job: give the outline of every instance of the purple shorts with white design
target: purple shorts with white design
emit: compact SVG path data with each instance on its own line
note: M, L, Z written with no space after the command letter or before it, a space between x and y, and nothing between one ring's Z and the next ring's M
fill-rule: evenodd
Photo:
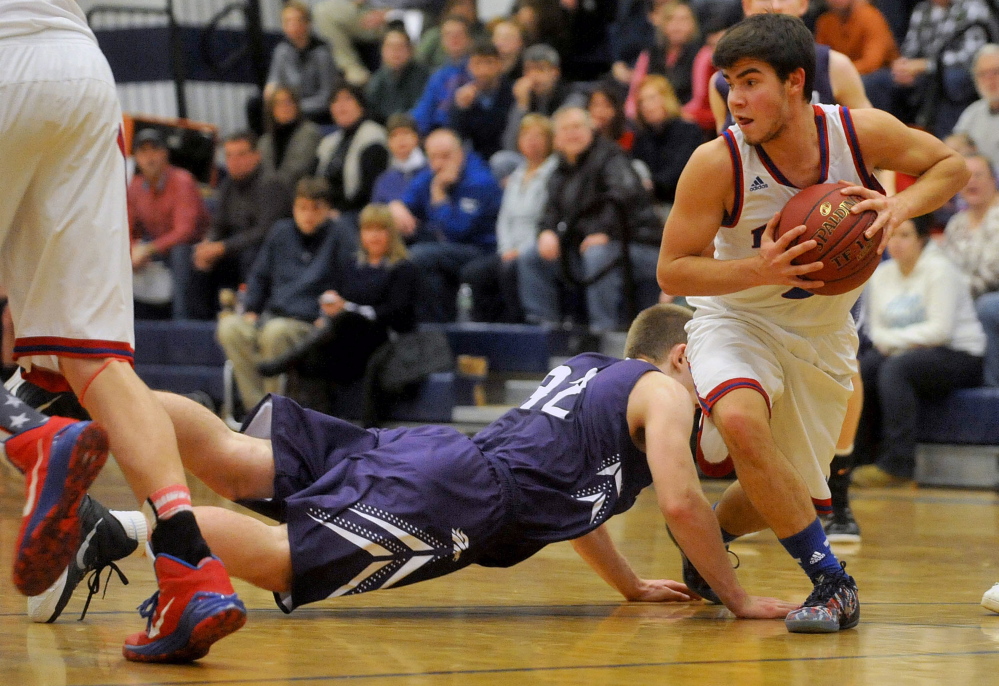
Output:
M387 430L365 430L344 421L303 408L282 396L268 396L251 414L244 425L244 433L272 440L275 465L274 500L244 502L249 508L287 522L294 576L290 595L276 596L279 606L287 612L303 604L329 598L410 584L447 574L480 560L492 538L502 531L512 508L508 479L494 461L487 459L468 437L450 428L437 426Z

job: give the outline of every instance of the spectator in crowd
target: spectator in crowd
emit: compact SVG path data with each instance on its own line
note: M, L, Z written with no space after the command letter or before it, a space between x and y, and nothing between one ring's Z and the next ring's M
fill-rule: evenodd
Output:
M321 136L320 128L316 123L302 117L297 94L293 89L282 86L274 89L267 104L268 110L267 132L260 138L257 148L261 156L261 163L265 171L276 176L288 188L294 188L298 180L309 174L313 168L316 152Z
M874 5L865 0L827 0L829 9L816 19L815 42L827 45L832 49L844 54L851 60L862 77L880 70L888 70L895 59L899 56L897 44L884 16ZM869 97L877 97L877 93L872 93L870 88L866 88ZM888 104L872 101L876 106Z
M590 94L587 103L587 109L591 123L597 133L617 143L624 152L630 153L633 146L635 134L626 117L624 111L622 99L617 88L608 84L599 84Z
M186 301L189 317L195 319L213 319L218 309L218 293L221 288L236 289L246 281L258 250L271 226L278 220L291 216L291 191L274 175L263 170L256 136L251 130L229 135L223 144L227 174L220 184L217 193L217 204L206 239L195 245L192 258L194 268L189 281Z
M331 54L329 44L312 34L311 12L307 4L298 0L289 0L281 11L281 21L284 38L274 49L263 95L264 102L269 101L277 87L285 87L291 89L298 95L300 110L304 117L318 124L330 124L328 105L334 86L342 78ZM263 124L258 109L250 123L254 130L261 134Z
M498 51L503 67L503 73L512 83L523 75L523 68L522 57L525 46L523 29L514 21L510 19L503 19L492 25L491 34L491 39Z
M338 128L335 132L323 138L318 147L316 175L324 178L329 182L331 190L330 202L332 215L336 218L345 213L357 213L370 201L376 178L387 168L389 158L385 128L366 117L366 105L362 89L358 86L343 84L336 90L330 104L331 115Z
M962 113L954 128L955 133L964 134L972 140L977 150L989 158L994 168L999 166L999 44L990 43L982 47L976 54L972 66L972 72L978 94L980 99L969 105Z
M381 41L389 24L389 16L392 10L408 9L434 11L437 0L321 0L314 3L313 13L316 30L329 43L337 65L343 70L347 81L356 85L364 85L370 76L369 71L357 49L358 44L376 44Z
M132 145L137 172L130 182L127 191L128 216L131 238L131 258L134 277L135 315L137 319L153 319L170 318L174 290L174 279L169 265L173 248L185 244L192 244L200 240L209 225L210 219L195 178L189 171L169 164L169 152L165 137L157 129L145 128L137 134Z
M697 18L690 4L684 0L671 0L658 9L658 31L657 40L649 51L648 66L648 73L666 75L682 105L691 99L693 92L692 74L694 61L703 43Z
M565 18L568 39L566 48L562 55L563 70L570 81L591 81L599 79L610 71L613 60L610 33L610 29L616 14L616 0L559 0L558 4Z
M381 44L381 64L377 71L372 75L365 88L365 94L370 110L370 117L380 123L386 122L390 115L411 110L417 103L426 85L429 75L427 68L413 59L413 51L410 39L403 26L395 26L386 32Z
M632 70L641 53L646 52L650 46L654 45L656 38L656 29L652 22L654 9L650 13L650 3L646 0L618 0L616 12L616 16L610 31L613 61L611 74L619 83L626 84L631 80Z
M494 153L501 149L502 138L513 102L511 82L503 75L503 65L496 46L487 39L477 42L470 55L467 68L473 79L456 90L449 114L450 128L471 144L472 148L484 159L488 160Z
M985 336L975 313L967 277L929 241L930 217L924 216L901 223L890 238L888 248L892 259L879 265L866 289L866 319L872 347L859 354L865 397L853 453L858 466L851 475L855 486L897 486L912 482L921 398L939 398L956 389L981 385Z
M565 276L583 281L591 331L598 333L617 329L624 299L624 278L620 262L623 236L629 236L629 257L635 281L655 288L657 264L662 225L653 208L652 201L627 157L613 141L595 133L588 111L570 106L557 112L554 118L554 146L560 160L548 183L548 198L539 222L539 233L536 245L520 254L518 267L521 301L529 322L557 324L561 322L560 284Z
M406 190L415 177L427 167L426 157L420 147L415 122L409 114L400 113L390 116L386 126L388 139L387 144L390 153L389 166L376 180L372 195L372 203L387 204L394 200L401 200Z
M362 209L359 219L359 249L355 259L347 260L333 276L333 286L319 297L319 306L322 314L309 335L284 354L258 364L258 371L265 376L274 376L295 367L302 375L320 378L331 384L348 384L362 378L369 359L378 347L388 340L390 332L405 333L415 329L415 314L417 273L399 233L395 228L391 212L386 205L372 204Z
M699 126L707 139L715 136L715 121L710 102L710 90L711 80L716 71L712 62L714 48L728 27L728 20L723 17L712 17L704 24L704 43L695 56L692 68L692 97L682 108L683 117ZM637 100L637 92L632 88L629 93L629 100L625 107L626 113L630 115L629 104ZM637 103L633 106L637 117Z
M545 44L553 47L561 57L565 54L568 47L568 29L565 16L558 0L516 0L513 9L513 18L523 28L526 46Z
M969 67L976 52L987 42L989 33L984 26L975 26L959 34L971 22L992 22L986 0L923 0L913 10L907 34L901 48L901 56L892 63L890 71L869 73L864 84L876 104L907 122L915 121L922 107L935 107L931 131L941 139L951 132L961 112L974 100L975 91ZM942 92L935 92L935 81L942 79ZM943 69L943 75L936 74L938 67Z
M390 204L396 224L404 236L413 236L418 231L425 237L411 246L411 258L420 272L420 295L418 314L420 321L441 322L455 320L456 299L461 269L470 262L493 252L496 244L495 225L502 194L487 165L472 151L464 151L458 134L448 129L439 129L427 137L425 145L429 166L415 178L401 200Z
M504 135L504 150L515 150L518 144L521 118L529 113L536 113L549 117L560 108L566 105L582 105L586 101L582 95L574 92L571 85L561 78L560 59L558 52L549 45L540 43L529 46L523 53L524 73L513 85L514 106L510 110L509 120Z
M453 63L455 59L452 48L447 45L448 40L445 36L444 22L437 26L432 26L424 31L421 37L416 50L416 59L431 70L435 70L447 64ZM478 17L477 4L475 0L447 0L440 16L447 17L459 17L467 23L469 44L488 37L484 27Z
M518 288L517 259L521 253L533 247L537 239L539 218L547 200L547 183L558 161L552 153L553 145L552 121L540 114L528 114L521 119L518 149L524 159L508 178L503 195L496 226L497 249L495 253L469 263L461 272L461 281L470 285L473 293L472 319L476 321L518 323L524 321Z
M220 319L216 335L228 359L232 361L235 380L245 407L253 407L269 392L277 392L277 380L265 379L255 367L260 360L276 358L312 332L314 322L320 315L318 300L322 293L332 287L337 270L355 255L356 242L335 227L329 216L329 184L322 178L304 178L296 186L293 210L294 219L279 220L270 230L251 269L243 314L233 314Z
M663 76L655 74L645 77L638 91L638 122L640 126L636 135L632 152L634 159L644 162L649 169L653 186L652 192L663 222L673 202L679 176L690 157L703 140L701 129L697 125L684 120L681 116L680 104L669 80Z
M977 313L986 335L984 366L984 380L988 385L999 386L999 195L995 168L986 156L978 154L967 157L967 163L972 176L959 194L966 207L951 218L946 227L941 245L943 251L970 279L971 294L974 299Z
M864 83L849 57L817 42L815 46L816 63L812 96L812 103L837 104L850 108L872 107L865 91ZM792 16L803 17L808 9L808 0L742 0L743 12L747 17L772 12ZM733 123L727 106L728 86L719 70L715 75L709 90L710 105L715 116L716 130L718 134Z
M467 70L468 55L472 45L471 24L466 18L454 14L445 18L441 25L441 42L448 55L448 61L431 75L421 96L411 113L417 123L421 137L429 134L433 129L447 126L450 108L455 91L472 79Z

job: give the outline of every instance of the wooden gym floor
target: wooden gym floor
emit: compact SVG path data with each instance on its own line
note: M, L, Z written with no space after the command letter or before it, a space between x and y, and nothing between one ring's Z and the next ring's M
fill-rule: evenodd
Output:
M33 625L24 617L24 602L8 578L23 499L21 478L0 471L0 683L18 686L153 684L319 684L343 682L362 684L671 684L809 684L999 684L999 617L979 607L980 595L999 578L999 499L991 492L928 490L857 490L853 506L863 529L863 544L836 549L860 584L863 620L857 629L833 635L790 635L780 621L736 621L723 609L703 604L632 604L623 602L577 558L568 544L555 545L510 571L474 568L427 583L307 606L288 617L276 609L269 594L235 582L251 613L246 628L215 646L209 656L193 666L136 665L124 661L119 650L124 636L145 626L134 608L155 589L148 559L133 556L120 564L132 583L124 588L115 577L105 598L95 597L85 621L77 622L85 595L82 586L57 624ZM666 535L651 492L645 492L633 510L611 521L613 535L641 575L679 578L679 556ZM739 577L750 591L801 601L810 589L807 580L768 532L732 546L742 560ZM93 492L112 507L130 507L130 498L118 470L110 463ZM216 501L203 487L195 489L196 503ZM724 483L706 482L709 498L716 498Z

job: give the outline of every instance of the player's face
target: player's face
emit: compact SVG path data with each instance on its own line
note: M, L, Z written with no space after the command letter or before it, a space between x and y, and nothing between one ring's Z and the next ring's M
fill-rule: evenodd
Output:
M751 145L763 144L779 136L785 128L791 113L789 83L780 80L771 66L759 60L744 58L728 69L723 69L723 76L729 84L728 106L734 120L739 126L747 142Z
M303 197L299 197L294 200L293 211L293 215L296 225L301 232L306 235L311 235L315 233L320 225L325 221L329 213L329 206L326 202Z

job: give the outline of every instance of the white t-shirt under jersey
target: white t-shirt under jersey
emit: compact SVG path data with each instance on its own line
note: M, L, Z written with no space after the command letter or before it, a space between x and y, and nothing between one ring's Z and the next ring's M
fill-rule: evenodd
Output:
M75 31L94 40L94 36L87 23L85 16L75 0L0 0L0 39L27 36L50 30L65 31Z

